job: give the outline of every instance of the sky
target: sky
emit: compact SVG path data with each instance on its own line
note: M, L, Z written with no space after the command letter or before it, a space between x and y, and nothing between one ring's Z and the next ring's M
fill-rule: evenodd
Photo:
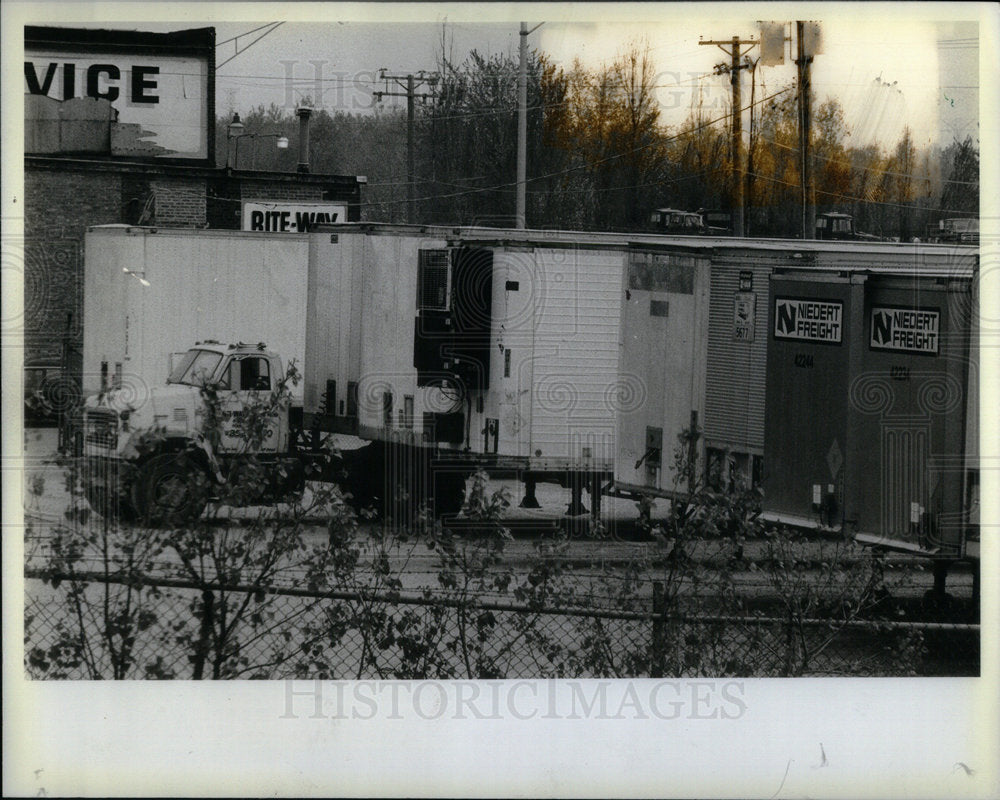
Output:
M566 68L579 58L585 67L598 68L632 45L648 47L656 72L657 94L665 124L680 124L699 95L707 108L726 113L731 93L728 76L713 76L713 66L729 59L716 45L701 45L698 41L758 38L757 19L816 19L822 23L823 52L815 57L812 78L816 104L835 96L844 108L851 133L850 143L859 146L876 142L890 149L908 124L917 144L943 144L979 135L979 8L974 4L719 4L673 3L621 5L589 4L372 4L262 4L206 3L195 7L117 3L110 14L97 3L72 4L51 23L161 31L213 25L217 34L217 114L227 114L273 103L291 109L307 98L326 111L370 111L375 104L371 92L386 88L378 79L379 68L401 75L436 69L442 49L459 63L472 51L517 55L519 19L528 21L529 43ZM796 69L787 56L785 65L758 69L757 99L794 82ZM749 104L750 88L745 73L744 105ZM383 104L403 105L403 98L384 98ZM282 24L272 30L260 27L280 20ZM43 25L46 4L37 12ZM757 47L743 49L756 58Z

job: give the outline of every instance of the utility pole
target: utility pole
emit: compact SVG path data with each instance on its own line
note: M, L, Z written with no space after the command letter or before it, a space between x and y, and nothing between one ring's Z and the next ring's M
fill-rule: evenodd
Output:
M798 68L798 89L800 165L802 216L802 239L815 238L815 200L810 142L811 136L811 100L810 67L813 56L807 52L805 41L805 21L796 21L798 57L795 62Z
M715 67L716 74L730 73L732 89L732 149L733 209L733 232L736 237L744 237L744 186L745 178L743 166L742 135L742 118L740 70L750 68L750 63L740 63L742 46L747 44L751 47L757 44L756 40L741 40L738 36L734 36L728 41L699 41L699 45L716 45L730 56L730 65L720 64Z
M516 213L516 229L522 229L526 228L526 165L527 133L527 36L543 23L534 26L529 32L526 22L521 21L520 29L518 92L518 127L517 160Z
M433 91L417 94L415 90L423 86L435 87L439 79L437 74L420 71L416 74L398 75L388 75L383 67L380 71L379 79L385 82L386 90L373 92L374 98L379 101L386 96L406 96L407 102L407 223L415 224L415 145L414 141L415 101L418 97L423 102L434 96ZM404 92L388 91L389 80L395 82Z

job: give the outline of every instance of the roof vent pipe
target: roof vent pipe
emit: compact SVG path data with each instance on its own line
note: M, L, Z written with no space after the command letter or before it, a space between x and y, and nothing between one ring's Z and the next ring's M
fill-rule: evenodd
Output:
M296 114L299 119L299 161L297 167L297 171L301 173L309 173L309 121L313 110L312 108L303 106L296 109Z

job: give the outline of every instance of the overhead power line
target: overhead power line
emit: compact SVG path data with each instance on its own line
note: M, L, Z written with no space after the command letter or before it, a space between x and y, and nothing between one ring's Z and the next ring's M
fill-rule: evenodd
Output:
M220 42L216 42L216 47L219 47L230 42L237 41L238 39L277 24L273 22L268 23L259 27L222 41Z
M227 41L232 41L236 42L234 55L219 64L215 65L217 70L237 57L279 27L285 22L275 22L236 37ZM240 50L238 39L245 35L248 35L264 28L268 29L263 33L247 45Z
M690 135L730 118L728 113L713 119L707 120L692 128L650 143L594 161L583 164L579 164L563 169L537 176L527 178L528 183L561 176L581 170L588 169L623 158L631 154ZM509 190L517 186L516 181L498 184L486 187L477 187L453 192L430 195L413 199L418 202L446 199L473 194ZM794 87L787 87L751 104L756 105L767 102L776 97L791 91ZM387 205L411 202L407 199L368 203L362 205ZM752 107L748 105L743 110Z
M882 201L861 197L820 189L816 189L817 193L838 199L871 204L910 209L914 208L913 204L897 203L890 201ZM754 173L755 177L764 179L770 182L793 187L798 187L800 184L794 183L758 173ZM967 210L943 209L933 209L936 211L959 214L968 213Z

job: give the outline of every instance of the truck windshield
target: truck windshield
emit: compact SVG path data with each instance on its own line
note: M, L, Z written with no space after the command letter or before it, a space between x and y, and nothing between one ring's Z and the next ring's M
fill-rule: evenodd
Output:
M181 362L171 373L167 380L168 383L177 383L195 386L202 386L213 376L218 365L222 359L222 355L212 351L193 349L187 352Z

